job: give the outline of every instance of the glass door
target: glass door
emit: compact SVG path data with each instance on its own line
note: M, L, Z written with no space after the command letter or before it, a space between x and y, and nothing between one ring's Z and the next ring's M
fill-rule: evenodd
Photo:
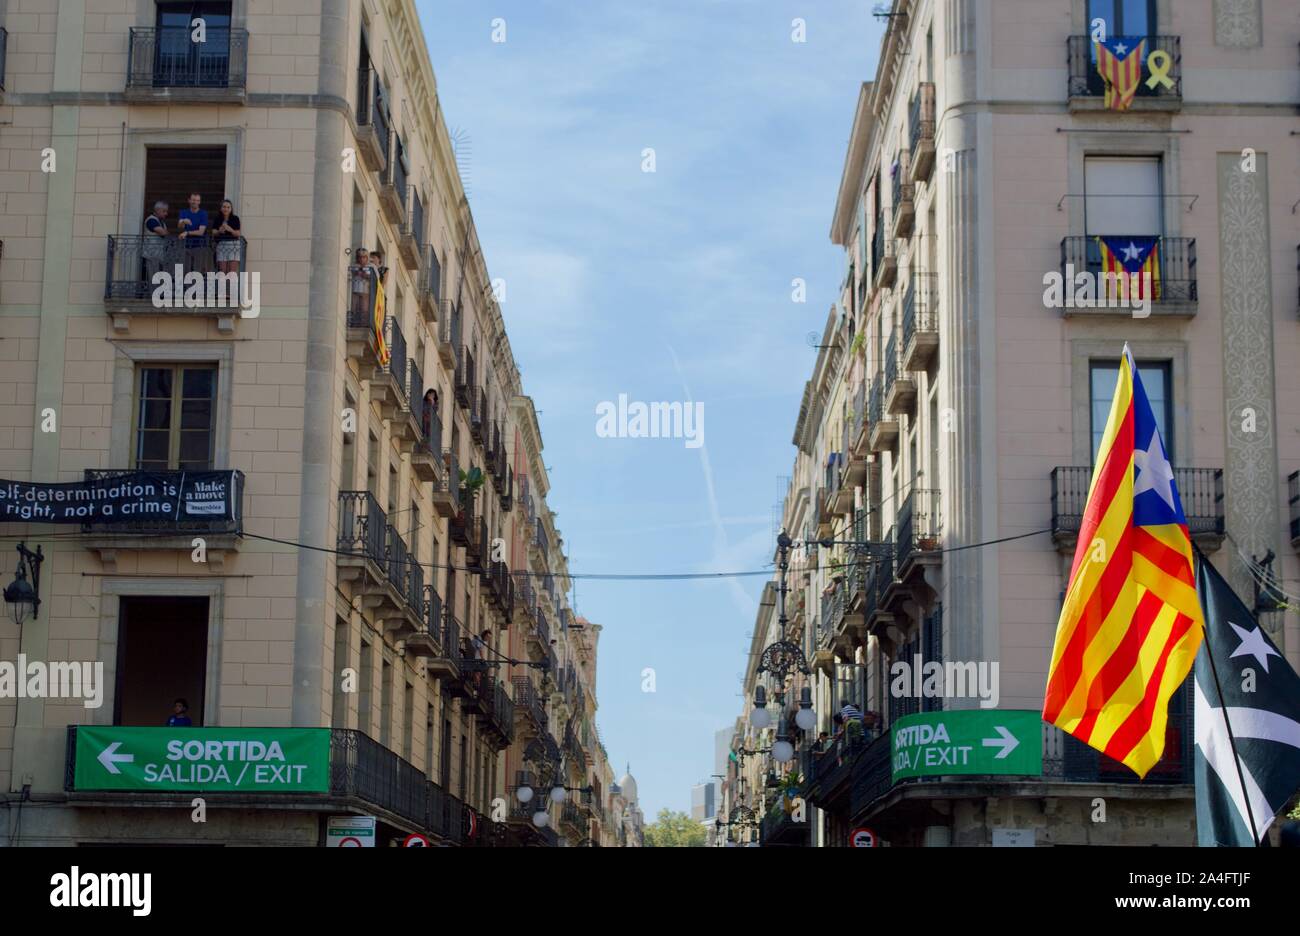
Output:
M229 78L230 50L231 3L218 0L207 0L205 2L160 3L157 9L154 78L154 87L227 87ZM202 33L196 33L199 27L195 20L202 20ZM194 41L195 34L203 35L203 41Z

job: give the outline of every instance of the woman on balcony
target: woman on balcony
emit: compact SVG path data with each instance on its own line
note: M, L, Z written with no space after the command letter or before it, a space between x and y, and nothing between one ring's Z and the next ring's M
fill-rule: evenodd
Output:
M241 259L241 223L239 218L233 211L233 203L229 200L223 200L214 226L215 252L216 265L221 273L238 273Z

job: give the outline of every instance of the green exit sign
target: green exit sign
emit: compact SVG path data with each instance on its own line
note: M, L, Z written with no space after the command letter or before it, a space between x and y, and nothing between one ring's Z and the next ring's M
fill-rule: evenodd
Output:
M1042 773L1042 723L1038 711L969 709L943 712L918 713L900 718L891 726L891 761L893 782L913 777L955 775L1005 775L1038 776Z

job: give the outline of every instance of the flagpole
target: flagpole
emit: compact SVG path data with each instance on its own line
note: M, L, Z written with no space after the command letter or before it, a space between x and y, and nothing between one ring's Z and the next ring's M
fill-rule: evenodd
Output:
M1245 783L1244 774L1231 727L1226 704L1223 695L1209 640L1205 638L1204 647L1210 667L1213 679L1236 768L1255 847L1260 847L1260 838L1253 815L1250 799L1250 795ZM1193 548L1199 562L1204 563L1208 560L1193 542Z

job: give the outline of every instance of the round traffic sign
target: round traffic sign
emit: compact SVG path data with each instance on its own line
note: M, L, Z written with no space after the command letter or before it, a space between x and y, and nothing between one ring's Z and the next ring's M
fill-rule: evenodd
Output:
M869 828L865 827L860 827L853 830L850 837L851 847L862 848L877 847L879 843L875 832Z
M425 836L418 834L410 834L404 839L403 847L430 847L430 842Z
M338 847L364 847L361 841L355 837L350 836L340 839Z

